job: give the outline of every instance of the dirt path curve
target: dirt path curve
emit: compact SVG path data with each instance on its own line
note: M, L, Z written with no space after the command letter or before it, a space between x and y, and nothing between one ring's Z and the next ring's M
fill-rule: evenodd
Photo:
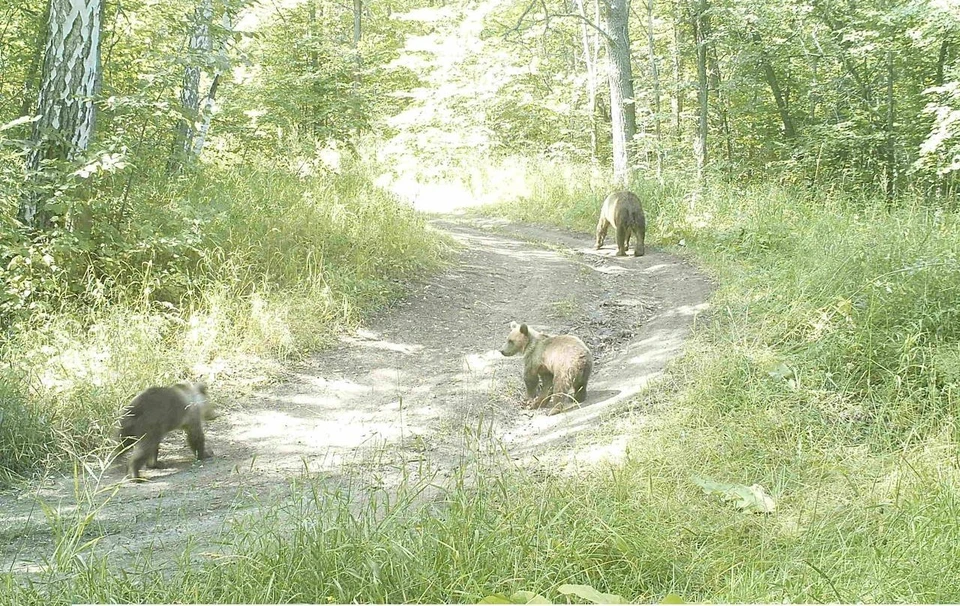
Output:
M712 285L699 271L681 259L648 247L647 256L616 258L612 241L596 252L589 235L487 219L446 219L433 222L464 246L457 263L418 287L403 302L371 319L367 327L293 369L286 382L228 406L220 418L210 423L208 441L218 456L202 464L191 462L181 436L171 436L161 447L161 457L170 467L147 471L150 482L138 485L122 482L122 471L115 467L84 482L78 499L72 480L58 479L27 494L0 496L0 570L34 571L52 559L51 527L37 503L40 499L67 517L97 510L85 539L100 537L97 550L123 561L143 551L181 553L189 535L202 538L193 548L217 550L217 535L232 517L249 512L283 494L291 479L306 470L335 478L365 466L379 469L389 483L396 453L416 453L440 468L455 466L470 436L480 431L500 440L515 458L576 455L578 437L621 414L630 398L663 371L668 360L679 353L697 314L706 308ZM594 352L595 368L583 407L554 416L520 409L522 360L498 354L513 319L546 331L579 335ZM102 491L92 497L82 496L99 487Z

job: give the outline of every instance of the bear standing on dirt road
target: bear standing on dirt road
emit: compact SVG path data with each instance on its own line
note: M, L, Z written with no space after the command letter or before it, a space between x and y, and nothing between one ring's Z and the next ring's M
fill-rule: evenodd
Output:
M535 331L526 325L511 322L511 330L506 343L499 353L505 356L512 356L521 353L524 357L524 380L530 408L538 408L547 403L555 404L548 414L555 414L564 410L565 405L574 400L581 403L585 400L587 382L591 373L593 364L591 353L580 339L572 335L553 336Z
M625 256L628 247L631 234L636 234L634 256L644 256L645 224L645 218L639 198L633 193L625 191L611 193L604 201L602 207L596 233L596 248L600 249L606 236L608 228L612 225L616 231L617 251L616 256Z
M177 429L186 430L188 444L199 461L210 457L214 454L207 449L203 429L203 420L213 418L214 412L204 383L179 383L169 387L151 387L137 395L127 407L121 417L119 434L120 442L118 450L133 449L129 456L128 471L134 480L141 480L140 469L145 464L150 467L160 467L157 460L159 445L167 433Z

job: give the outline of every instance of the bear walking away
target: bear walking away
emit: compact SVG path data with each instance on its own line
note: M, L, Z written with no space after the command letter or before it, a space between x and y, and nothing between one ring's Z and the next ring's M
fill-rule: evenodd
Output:
M559 413L573 400L582 403L586 398L586 386L592 370L593 362L591 353L580 339L572 335L553 336L539 332L523 324L511 323L511 331L500 353L505 356L513 356L519 353L524 356L524 381L530 408L536 408L549 403L553 404L549 414Z
M634 256L644 256L645 218L639 198L628 190L611 193L604 201L601 210L596 235L596 248L600 249L603 244L608 228L612 225L616 231L617 251L616 256L624 256L629 245L631 235L635 233L635 241Z
M180 428L186 431L188 444L198 459L206 459L214 454L206 448L203 428L203 421L214 417L213 407L208 399L206 386L202 383L179 383L168 387L150 387L136 396L126 408L120 422L119 440L120 444L118 450L125 451L134 448L129 455L128 470L133 479L141 480L140 469L145 464L150 467L159 467L157 460L160 443L169 432Z

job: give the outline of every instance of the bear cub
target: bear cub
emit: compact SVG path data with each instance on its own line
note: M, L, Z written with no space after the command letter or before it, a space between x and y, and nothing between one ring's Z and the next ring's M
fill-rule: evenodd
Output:
M202 421L214 418L214 410L207 396L206 386L202 383L179 383L168 387L151 387L138 394L126 408L120 420L119 443L118 452L134 448L129 456L128 467L129 474L136 480L141 480L140 469L145 464L149 467L159 467L157 460L160 443L169 432L178 429L184 429L191 449L199 459L209 458L214 454L206 448Z
M645 224L645 218L639 198L628 190L611 193L604 201L602 207L596 233L596 249L601 249L609 227L613 226L616 231L617 251L616 256L625 256L632 233L636 235L634 251L634 256L644 256Z
M549 414L560 413L572 399L582 403L586 397L586 388L593 364L591 352L580 339L572 335L553 336L539 332L523 324L511 322L511 331L500 353L505 356L513 356L519 353L524 356L524 381L530 408L537 408L549 403L554 404Z

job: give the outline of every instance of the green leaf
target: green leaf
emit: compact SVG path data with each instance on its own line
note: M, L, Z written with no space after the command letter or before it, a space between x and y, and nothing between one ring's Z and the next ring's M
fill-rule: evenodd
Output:
M767 374L774 379L787 380L796 379L796 370L784 362L779 362L767 371Z
M517 591L510 596L510 600L512 603L523 604L551 604L551 602L541 595L528 591Z
M603 593L588 585L579 585L565 584L558 587L558 592L564 595L575 595L594 604L624 604L629 603L620 595Z
M671 592L666 595L661 602L661 604L683 604L684 602L682 598L676 594Z
M505 596L501 594L494 594L485 597L478 602L478 604L509 604L513 603Z
M762 486L758 484L750 486L739 484L723 484L700 478L695 477L691 480L701 487L708 494L716 494L725 500L732 500L737 508L763 513L769 513L775 510L776 506L775 501L767 494Z

